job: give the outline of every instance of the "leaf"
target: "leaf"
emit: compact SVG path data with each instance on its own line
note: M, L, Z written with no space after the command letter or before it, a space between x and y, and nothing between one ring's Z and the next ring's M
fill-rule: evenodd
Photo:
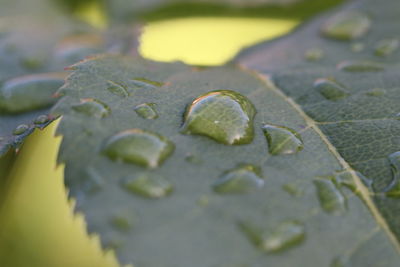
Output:
M337 14L333 14L330 18L322 17L292 35L273 42L261 44L242 53L235 61L269 78L282 92L295 102L317 125L347 163L354 169L372 181L373 198L377 208L396 237L400 239L399 202L399 171L395 152L400 151L399 91L399 66L400 52L397 48L395 38L400 21L396 15L400 5L397 1L386 0L378 3L368 0L351 4ZM335 26L333 22L343 20L350 13L353 25L347 28L345 36L350 36L369 24L360 36L351 36L353 41L340 41L341 37L336 35L324 36L323 30L326 25ZM321 87L315 85L316 80L320 78L334 80L345 94L338 99L332 99L332 93L321 91ZM320 50L323 55L320 60L308 61L304 59L311 50ZM366 19L370 22L365 24Z
M132 1L128 2L123 0L106 0L105 7L111 19L116 21L125 23L130 20L143 19L147 21L178 17L199 16L239 16L279 18L295 18L304 19L322 10L327 9L341 2L341 0L330 0L326 1L312 0L224 0L220 1L204 0L192 0L188 1L176 0L146 0Z
M6 153L11 146L18 147L24 138L36 128L41 128L54 118L46 118L50 106L57 100L53 95L63 83L64 78L62 72L65 67L89 55L103 51L103 40L92 28L75 20L61 10L51 1L42 0L28 1L15 1L1 0L0 21L0 56L2 60L0 66L0 155ZM18 125L25 125L26 131L20 134L12 134Z
M85 214L89 231L99 233L104 248L114 248L122 264L129 263L139 266L324 266L342 263L354 266L396 266L399 261L398 245L383 219L373 206L367 188L361 181L362 175L352 170L339 155L318 126L291 100L269 82L248 71L232 66L204 69L190 68L179 63L157 63L138 58L118 56L103 56L77 64L62 91L65 95L53 112L63 116L58 132L64 136L58 161L65 163L65 181L71 197L76 199L77 209ZM145 119L134 111L136 106L151 102L159 116L155 119ZM95 116L106 106L109 115L103 117ZM164 153L170 142L174 144L175 150ZM183 120L191 126L182 128ZM270 155L267 141L273 148ZM76 110L83 105L90 108ZM158 155L165 155L162 162Z

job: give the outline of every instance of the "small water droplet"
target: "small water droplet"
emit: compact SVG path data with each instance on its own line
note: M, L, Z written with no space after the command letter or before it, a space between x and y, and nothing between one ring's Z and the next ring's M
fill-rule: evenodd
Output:
M44 124L48 122L49 122L50 118L46 115L39 115L39 116L35 118L34 123L34 124L41 125L39 124Z
M389 155L388 158L391 168L392 176L392 180L391 182L384 191L387 196L389 197L396 198L400 198L400 150Z
M19 113L43 108L51 105L56 102L56 99L52 96L57 90L64 83L65 73L50 73L46 74L37 74L19 77L8 81L0 88L0 111L7 113Z
M349 95L346 91L344 87L333 79L321 78L315 81L313 86L315 87L313 88L320 92L320 94L326 98L327 99L332 101L336 101L345 98Z
M305 56L306 60L311 61L317 61L321 60L324 56L324 53L322 49L317 48L313 48L306 51Z
M398 39L386 39L379 41L375 48L375 54L379 56L385 57L390 55L398 49L400 43Z
M132 227L132 225L128 218L124 216L119 215L111 218L110 222L113 227L117 230L121 232L128 232Z
M344 61L338 64L337 68L344 71L351 72L375 72L384 70L384 68L383 64L375 62L369 61L353 61L349 60L351 61Z
M134 110L140 116L145 119L154 119L158 118L158 114L155 107L156 107L156 104L154 103L144 103L136 106Z
M248 193L264 187L264 181L261 177L261 170L259 167L252 165L243 165L225 172L212 186L215 192L221 194L239 194Z
M262 128L263 131L268 143L268 149L270 154L275 155L285 155L294 154L300 151L304 148L303 142L299 133L287 127L267 124L265 124Z
M187 108L185 115L184 123L182 127L182 132L186 134L202 135L213 139L218 142L229 145L247 144L252 142L254 136L253 121L256 111L252 103L244 96L236 92L227 90L221 90L219 91L213 91L200 96L193 101Z
M129 130L123 131L109 138L106 142L103 148L103 152L112 160L118 160L143 166L153 168L157 167L173 153L175 146L171 141L160 135L152 132L139 129L131 129Z
M345 172L340 172L336 173L332 176L333 182L334 182L336 186L344 186L351 190L351 191L356 192L357 190L357 186L354 180L352 173L348 171L343 171Z
M321 30L322 34L327 37L334 39L341 40L351 40L359 38L366 34L370 28L371 22L368 16L360 12L351 12L341 13L329 19L323 26Z
M303 191L297 185L293 183L287 183L282 186L282 189L291 195L297 197L299 197L303 195Z
M332 182L332 176L327 178L318 178L314 180L314 184L316 188L319 201L322 209L328 213L337 214L343 213L346 209L346 200L344 196L338 187Z
M173 186L169 181L162 177L148 174L142 174L135 178L130 178L123 181L123 187L130 192L139 196L150 198L162 198L167 196L171 194L174 190Z
M13 134L15 135L19 135L23 134L29 130L30 128L29 126L25 124L22 124L18 126L14 129Z
M375 88L367 92L366 93L367 96L376 97L382 96L386 93L385 89L379 88Z
M86 99L81 99L81 103L72 106L72 109L78 112L92 117L101 118L108 116L110 112L110 108L104 103L98 100L91 98L84 98Z
M257 227L249 223L240 223L239 227L249 240L254 245L260 249L268 253L281 252L293 247L301 243L305 238L305 229L303 224L297 221L289 220L290 221L285 221L276 226L272 231L264 231Z
M141 87L149 87L153 88L156 87L160 87L164 85L164 83L147 79L145 78L135 78L130 81L135 85Z
M108 87L107 90L116 95L122 97L127 97L129 96L129 92L127 91L126 87L121 84L120 84L116 82L108 80L107 83Z
M364 44L359 42L351 44L351 50L356 53L358 53L364 50Z

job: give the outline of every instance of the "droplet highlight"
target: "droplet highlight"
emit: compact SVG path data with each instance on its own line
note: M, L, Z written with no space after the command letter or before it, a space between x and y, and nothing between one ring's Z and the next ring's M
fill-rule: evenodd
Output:
M72 109L75 111L88 116L93 117L99 118L103 118L109 115L110 113L110 108L104 103L98 100L91 98L84 98L86 99L81 99L81 103L72 106Z
M334 39L341 40L352 40L357 39L365 35L369 30L371 25L371 21L367 15L360 12L345 12L332 17L325 23L321 29L323 36Z
M302 150L304 146L303 142L299 133L294 130L287 127L275 125L267 124L261 127L267 140L269 153L273 155L286 155L295 154Z
M146 167L153 168L157 167L161 164L173 153L175 146L170 140L156 133L139 129L132 129L123 131L109 138L103 147L103 153L113 160L136 164Z
M169 195L173 192L174 188L172 184L167 180L163 177L154 175L147 174L143 174L135 178L130 178L123 181L123 187L129 192L142 197L149 198L161 198L165 197Z
M135 111L141 118L148 119L153 120L158 118L158 114L156 110L156 104L154 103L145 103L137 105L134 109Z
M333 79L321 78L322 79L317 79L314 83L313 87L323 96L328 100L335 101L345 98L349 95L344 87Z
M219 194L240 194L249 193L259 189L264 186L264 181L261 176L261 170L259 167L252 165L243 165L225 172L222 176L218 178L216 182L212 185L213 191Z
M184 123L182 127L182 132L186 134L199 135L206 136L220 143L228 145L237 145L251 143L254 137L254 132L253 121L256 111L252 103L244 96L236 92L228 90L222 90L218 91L213 91L200 96L193 101L187 108L184 118Z

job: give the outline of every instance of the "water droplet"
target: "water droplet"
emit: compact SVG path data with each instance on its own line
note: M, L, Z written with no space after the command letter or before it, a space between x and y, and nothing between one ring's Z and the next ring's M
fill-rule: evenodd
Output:
M386 39L379 41L375 48L375 54L382 57L391 55L394 52L398 49L400 43L398 39Z
M111 218L110 222L113 227L117 230L122 232L126 232L130 230L132 227L131 223L128 219L127 217L123 216L115 216Z
M66 74L64 73L50 73L46 74L38 74L20 77L7 81L0 89L0 111L7 113L17 113L39 109L52 105L56 100L53 96L57 89L63 85Z
M318 61L324 57L324 53L322 49L314 48L306 51L305 56L306 60L311 61Z
M29 130L30 128L29 126L25 124L22 124L18 126L14 129L13 134L15 135L19 135L23 134Z
M314 89L315 89L320 92L320 94L326 98L327 99L332 101L336 101L345 98L349 95L345 90L344 86L343 86L334 80L332 79L320 78L322 79L317 79L314 83Z
M216 193L223 194L239 194L248 193L264 187L264 181L261 177L261 172L260 168L253 165L243 165L233 169L227 171L212 185L213 189Z
M158 114L155 108L157 104L153 103L144 103L136 106L134 110L140 116L145 119L154 119L158 118Z
M345 12L332 17L324 24L321 30L323 35L330 38L341 40L351 40L359 38L366 34L370 27L371 22L368 16L362 13L358 12Z
M244 96L236 92L227 90L222 90L218 91L213 91L200 96L193 101L188 107L185 114L185 120L181 131L186 134L191 134L207 136L218 142L229 145L247 144L252 142L254 136L253 121L256 112L252 103Z
M129 92L127 91L126 87L121 84L108 80L110 81L107 81L108 88L106 89L108 90L112 93L118 96L123 97L127 97L129 96Z
M337 214L343 213L346 209L346 200L344 196L338 187L332 182L331 177L327 178L318 178L314 180L314 184L316 188L319 201L322 209L328 213Z
M135 178L130 178L123 181L123 187L130 192L137 195L148 198L162 198L167 196L171 194L173 190L173 185L169 181L162 177L148 174L142 174Z
M268 143L268 149L270 154L275 155L285 155L294 154L300 151L304 148L303 142L299 133L298 133L292 129L282 126L281 126L267 124L262 127L263 131Z
M382 96L386 93L385 89L379 88L375 88L367 92L366 93L367 96L376 97Z
M155 87L159 87L163 86L164 83L156 81L154 81L144 78L135 78L130 81L135 85L141 87L149 87L153 88Z
M260 249L268 253L281 252L301 243L305 238L305 229L303 224L299 222L295 221L285 221L281 223L271 231L266 232L248 223L240 223L239 226L242 231L253 244Z
M392 180L391 182L384 191L388 197L396 198L400 198L400 150L389 155L388 158L391 168L392 176Z
M345 172L340 172L336 173L332 176L333 182L334 182L336 186L344 186L350 189L351 191L356 192L357 190L357 186L354 180L352 173L347 171L343 171Z
M84 98L86 99L81 99L81 103L72 106L72 109L78 112L92 117L101 118L108 116L110 112L110 108L104 103L98 100L90 98Z
M380 71L384 70L384 66L380 63L369 61L344 61L340 63L339 63L337 67L340 70L351 72L373 72Z
M50 118L46 115L40 115L34 120L34 124L41 125L39 124L44 124L50 121Z
M359 42L351 44L351 50L356 53L358 53L364 50L364 44Z
M132 163L147 167L154 168L158 166L171 155L175 147L171 141L161 135L151 132L139 129L131 129L129 130L123 131L109 138L106 142L103 148L103 151L110 159Z
M293 196L298 197L302 196L303 194L302 190L295 184L293 183L287 183L282 186L282 189L288 193Z
M80 186L84 192L91 194L97 193L98 192L102 189L104 185L104 181L102 176L94 169L92 167L88 167L85 171L86 173Z

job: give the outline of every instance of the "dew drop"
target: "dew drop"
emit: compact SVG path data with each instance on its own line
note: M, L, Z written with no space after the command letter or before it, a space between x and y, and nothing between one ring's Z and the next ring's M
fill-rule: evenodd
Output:
M392 180L391 182L384 191L388 197L396 198L400 198L400 150L389 155L388 158L391 168L392 176Z
M338 214L343 213L346 209L346 200L344 196L340 190L333 182L329 176L329 179L325 178L318 178L314 180L314 184L316 188L318 198L322 209L326 212L334 214Z
M85 171L86 173L81 184L81 187L83 191L90 194L94 194L98 192L102 189L104 185L104 181L102 176L94 169L92 167L88 167Z
M379 56L385 57L390 55L398 49L400 43L398 39L386 39L379 41L375 48L375 54Z
M38 74L23 76L7 81L0 89L0 111L6 113L17 113L29 111L47 107L56 102L56 100L53 95L64 83L65 73L49 73L47 74Z
M44 124L50 121L50 118L46 115L39 115L39 116L35 118L34 123L34 124L41 125L39 124Z
M305 238L305 229L303 224L297 221L289 220L291 221L285 221L276 226L272 231L264 231L258 228L251 224L247 223L240 223L239 227L249 240L254 245L260 249L268 253L281 252L293 247L301 243Z
M14 129L13 134L14 135L19 135L23 134L29 130L30 128L29 126L25 124L22 124L18 126Z
M380 63L369 61L353 61L349 60L351 61L344 61L338 64L337 67L340 71L341 70L349 72L375 72L384 70L384 66Z
M113 227L117 230L121 232L128 232L132 227L131 223L128 219L127 217L118 215L120 216L115 216L111 218L110 222Z
M107 86L108 86L107 90L116 95L122 97L128 97L129 95L128 91L127 91L126 87L121 84L109 80L108 82L107 80Z
M225 172L212 186L214 192L221 194L238 194L249 193L261 188L264 186L264 181L261 177L261 171L259 167L252 165L243 165Z
M335 101L345 98L349 95L346 91L344 87L340 84L332 79L320 78L322 79L317 79L314 83L313 87L323 96L328 100Z
M227 90L219 90L210 92L200 96L193 101L188 107L185 114L184 123L182 127L182 132L186 134L201 135L206 136L220 143L231 145L247 144L253 141L254 133L253 121L256 111L252 103L244 96L236 92Z
M357 186L354 180L352 173L347 171L342 172L336 173L335 173L332 178L333 178L333 182L334 182L336 186L344 186L351 190L351 191L356 192L357 190Z
M148 174L142 174L135 178L130 178L123 181L123 187L128 191L136 195L141 196L147 198L161 198L165 197L169 195L173 192L174 188L172 184L169 181L162 177Z
M275 155L284 155L295 154L300 151L304 148L303 142L299 133L298 133L292 129L283 126L279 126L275 125L265 124L262 128L263 131L268 143L268 149L270 154Z
M86 99L81 99L81 100L80 104L73 105L72 108L75 111L85 115L98 118L102 118L108 116L110 112L110 108L104 103L98 100L91 98L84 98Z
M158 134L152 132L139 129L132 129L123 131L109 138L106 142L103 148L103 151L111 160L122 161L139 165L152 168L158 167L161 164L173 153L175 146L170 140Z
M359 38L363 36L367 33L371 26L371 22L368 16L360 12L345 12L332 17L324 24L321 30L323 35L329 38L340 40L351 40Z
M164 85L164 83L147 79L145 78L135 78L130 81L135 85L141 87L149 87L153 88L156 87L160 87Z
M324 56L324 53L322 49L314 48L306 51L305 56L306 60L311 61L317 61L321 60Z
M375 97L379 97L384 95L386 93L385 89L379 88L375 88L367 92L366 93L367 96Z
M156 107L156 104L154 103L145 103L137 105L135 108L134 107L135 112L141 117L145 119L154 119L158 118L158 114L155 107Z

